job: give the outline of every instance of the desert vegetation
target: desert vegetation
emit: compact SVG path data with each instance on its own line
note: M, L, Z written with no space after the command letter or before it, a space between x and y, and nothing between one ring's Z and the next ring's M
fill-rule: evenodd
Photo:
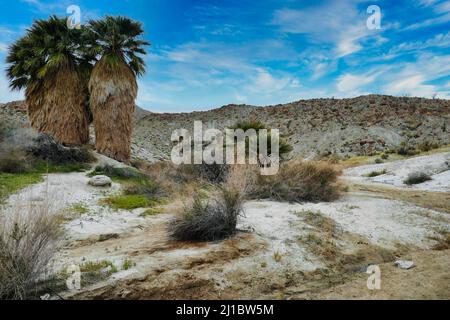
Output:
M251 196L258 199L265 198L283 201L297 202L312 201L331 201L336 200L339 196L339 187L337 184L337 179L339 175L339 171L327 162L308 162L300 160L292 160L281 164L279 174L271 176L256 176L253 188L251 191Z
M407 178L404 180L404 184L409 185L414 185L424 183L424 182L432 180L431 176L430 175L425 173L426 172L414 172L410 174L409 174Z
M143 47L150 44L138 38L144 33L141 24L124 17L113 17L109 16L102 20L91 21L86 34L86 50L93 56L100 56L99 60L94 65L89 82L90 104L93 115L96 138L96 149L107 156L129 164L131 153L131 136L133 128L133 116L135 109L135 100L137 96L137 89L136 77L145 73L145 62L138 54L145 54Z
M28 128L23 128L14 123L7 126L1 125L5 128L0 135L0 201L8 195L30 184L38 182L42 180L42 175L54 172L69 172L84 171L90 168L89 162L95 161L91 151L88 147L67 147L55 141L53 137L44 133L39 133L32 129Z
M0 214L0 299L25 299L36 298L39 291L39 283L43 281L50 261L57 249L57 241L59 230L60 219L52 212L49 202L45 205L33 206L21 206L16 203L12 210L6 211L2 210Z
M215 190L204 193L197 193L193 198L192 202L186 206L180 218L175 220L169 231L174 239L181 241L217 241L231 236L235 234L238 217L243 213L243 205L249 185L248 172L242 167L237 165L231 168L226 184L222 184Z
M128 163L130 159L130 148L133 125L133 116L137 91L136 77L144 72L145 62L137 55L146 53L143 47L149 43L139 39L143 32L141 24L124 17L107 17L103 20L94 20L81 29L69 29L66 19L51 16L48 20L37 20L22 38L11 46L7 58L8 68L7 72L11 88L16 90L25 89L26 104L31 126L40 132L48 134L64 145L83 145L89 141L89 115L93 115L94 125L96 133L96 147L99 152L118 160Z
M88 73L90 68L89 57L80 54L79 47L81 40L81 31L76 29L70 30L67 26L66 19L61 19L53 16L46 20L37 20L27 32L27 34L11 46L7 61L9 65L7 72L12 89L24 89L28 108L28 113L31 125L40 132L48 133L63 144L80 145L87 143L88 139L88 125L86 84L82 73Z

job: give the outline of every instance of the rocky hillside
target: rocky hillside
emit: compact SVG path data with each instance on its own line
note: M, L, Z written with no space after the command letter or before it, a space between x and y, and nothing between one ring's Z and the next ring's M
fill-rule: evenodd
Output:
M397 149L403 141L414 148L428 142L441 146L450 143L450 100L446 100L370 95L349 99L324 99L302 100L288 104L264 107L257 107L246 105L230 105L210 111L178 114L149 114L137 121L134 140L136 151L145 150L161 157L167 157L170 153L171 147L170 136L174 129L183 128L193 131L193 120L202 120L205 127L214 127L220 129L234 124L239 121L252 119L264 122L268 127L280 129L281 133L294 147L293 155L298 155L309 158L330 154L336 154L343 157L369 154L379 151L387 151Z
M341 157L369 154L397 149L403 143L415 149L428 142L438 146L450 144L450 100L369 95L350 99L322 99L302 100L288 104L264 107L258 107L246 105L230 105L209 111L174 114L153 113L137 108L135 118L136 122L132 148L134 157L152 161L168 159L172 146L170 139L173 130L184 128L192 132L194 120L202 120L205 128L215 128L222 129L243 120L258 120L264 122L270 128L280 129L281 133L294 147L293 155L299 155L307 158L335 154ZM26 123L23 101L0 106L0 115L13 117Z

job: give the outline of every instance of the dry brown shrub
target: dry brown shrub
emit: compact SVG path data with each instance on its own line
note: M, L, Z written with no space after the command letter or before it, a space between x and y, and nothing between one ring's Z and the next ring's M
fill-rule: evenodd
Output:
M254 189L251 194L253 198L268 198L281 201L290 201L294 202L307 201L331 201L336 200L339 196L339 187L337 183L339 172L333 165L325 162L309 162L298 160L292 160L281 164L280 169L277 175L267 176L258 175Z

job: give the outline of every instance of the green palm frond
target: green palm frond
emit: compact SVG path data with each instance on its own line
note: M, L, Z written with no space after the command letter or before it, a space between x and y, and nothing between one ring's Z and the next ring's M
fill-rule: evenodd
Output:
M35 81L45 77L48 72L57 70L61 68L76 68L83 63L86 58L79 49L82 45L81 40L82 31L75 29L68 29L65 18L59 18L55 16L51 16L48 20L36 20L23 37L17 41L10 47L6 62L8 66L6 72L12 89L21 89L25 88Z
M86 45L85 49L86 53L92 56L102 57L108 62L110 66L114 68L119 61L126 61L134 73L139 76L145 72L145 63L143 59L136 54L145 55L146 53L145 46L150 45L147 41L140 39L144 32L141 23L126 17L117 16L117 17L108 16L100 20L93 20L89 22L89 26L84 35L84 41Z

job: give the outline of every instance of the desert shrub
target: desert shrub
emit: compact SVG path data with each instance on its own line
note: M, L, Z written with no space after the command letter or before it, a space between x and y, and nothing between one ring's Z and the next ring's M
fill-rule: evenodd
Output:
M450 231L446 229L442 229L438 230L439 237L433 237L431 238L437 242L432 248L434 250L438 250L438 251L450 249Z
M432 180L431 176L423 172L416 172L409 174L407 178L404 180L404 184L409 185L414 185L424 183L424 182Z
M55 165L63 164L84 163L89 163L95 160L90 150L86 147L73 148L64 146L55 141L51 136L44 134L40 134L33 139L33 143L26 150L35 157L43 160Z
M200 193L195 194L192 204L186 207L181 218L177 219L170 228L170 233L173 238L180 241L217 241L234 235L236 231L237 220L239 216L243 211L243 203L247 188L247 182L245 172L242 168L236 169L233 167L227 182L216 191L206 196Z
M1 142L7 138L15 128L15 124L13 123L12 123L5 118L2 117L0 120L0 142Z
M40 206L30 206L25 209L23 207L19 207L12 212L5 213L1 216L0 223L0 299L26 299L35 297L39 281L45 272L49 262L56 249L56 240L58 233L59 225L57 217L50 212L48 206L44 205Z
M9 173L17 173L32 172L36 173L55 172L68 172L86 170L88 163L92 162L94 158L91 152L87 147L73 148L65 147L46 134L40 134L31 129L21 128L15 128L5 137L0 145L0 172Z
M366 175L364 176L369 177L376 177L382 175L387 174L387 170L385 169L377 171L373 171L369 173Z
M233 235L236 231L237 218L242 213L242 202L239 192L230 190L226 188L221 188L217 194L211 195L205 199L201 196L195 195L191 206L185 209L184 216L173 224L170 231L172 237L177 240L182 241L215 241L223 239Z
M125 195L141 195L146 196L149 200L159 199L167 195L165 191L156 181L147 178L141 178L125 185L123 191Z
M244 132L248 130L253 129L258 133L259 130L266 129L268 130L267 135L267 151L270 156L271 152L271 130L267 128L265 124L260 121L249 120L251 121L242 121L235 124L231 129L242 129ZM279 140L279 150L280 158L283 158L293 150L293 148L284 138L280 137ZM248 137L246 142L247 146L246 148L248 151ZM258 147L258 153L259 151L259 145Z
M285 163L281 163L278 175L266 176L257 175L254 187L251 193L251 197L260 199L266 198L283 201L299 202L304 201L333 201L339 197L339 189L336 183L339 172L330 164L323 162L305 162L297 160L292 160Z
M7 152L0 152L0 173L24 173L30 171L30 165L29 161L24 153L19 150L12 149Z
M218 183L222 183L226 180L229 168L229 165L223 164L213 164L209 165L204 163L199 165L182 165L182 166L186 167L181 170L187 170L191 171L193 175L199 177L204 180L208 182L217 184ZM186 168L188 166L191 168Z
M423 152L427 152L432 150L435 149L436 149L440 146L437 143L428 141L425 141L421 143L418 148L419 148L419 150Z
M419 153L410 143L406 141L402 141L400 144L399 148L397 150L397 154L405 156L413 156L418 154Z

